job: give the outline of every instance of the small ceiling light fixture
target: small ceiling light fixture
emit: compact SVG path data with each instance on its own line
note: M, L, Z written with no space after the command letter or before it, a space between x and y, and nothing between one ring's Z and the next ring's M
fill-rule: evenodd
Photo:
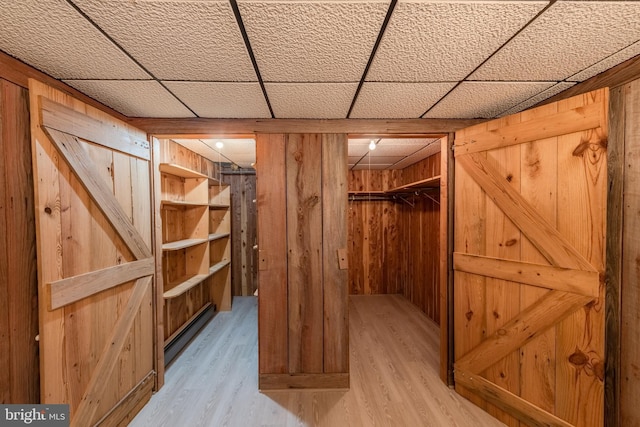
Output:
M216 148L220 149L223 148L224 145L222 141L217 141L215 144Z
M375 150L376 148L376 144L374 140L371 140L371 141L368 147L370 151L371 150Z

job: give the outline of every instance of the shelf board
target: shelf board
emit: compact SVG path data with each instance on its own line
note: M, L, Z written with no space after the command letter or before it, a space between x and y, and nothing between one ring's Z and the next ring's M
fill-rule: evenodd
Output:
M209 240L210 242L213 241L228 237L230 236L230 233L211 233L213 234L209 234Z
M198 275L185 276L178 281L170 284L174 286L171 289L163 293L164 299L171 299L179 296L196 286L212 275L210 274L196 274Z
M161 203L161 207L167 206L184 207L205 207L209 205L205 203L190 202L188 201L162 200Z
M351 195L383 195L387 193L384 191L348 191L348 194Z
M223 269L225 267L230 264L230 260L223 260L211 266L209 270L209 275L212 275Z
M185 178L204 178L211 179L206 175L179 165L166 163L160 163L159 168L160 172L166 173L177 176Z
M172 242L163 243L162 248L163 251L173 251L187 248L208 242L208 239L185 239L181 240Z
M215 178L211 177L207 177L209 181L209 186L214 186L227 187L230 185Z
M210 203L209 206L210 209L221 210L230 208L230 206L231 205Z
M389 190L385 193L400 193L409 191L413 190L429 188L436 188L440 186L440 175L436 176L406 184Z

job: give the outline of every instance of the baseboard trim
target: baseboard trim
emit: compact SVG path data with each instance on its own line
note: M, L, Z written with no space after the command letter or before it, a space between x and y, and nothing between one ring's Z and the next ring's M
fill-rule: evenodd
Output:
M259 388L261 391L272 390L300 389L349 389L349 373L320 373L316 374L259 374Z

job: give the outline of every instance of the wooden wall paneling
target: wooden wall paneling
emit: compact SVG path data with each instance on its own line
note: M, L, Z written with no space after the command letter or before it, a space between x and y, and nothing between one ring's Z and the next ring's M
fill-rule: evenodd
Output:
M382 270L380 278L381 286L381 293L388 294L402 293L400 269L400 255L398 250L398 245L400 244L399 235L400 226L399 221L399 210L397 204L386 202L377 202L381 205L382 211L382 219L383 256L384 262L380 262Z
M456 331L454 342L455 360L459 359L486 338L486 313L484 309L486 301L486 285L484 277L456 271L454 275L455 284L454 321ZM462 230L454 234L454 251L462 251L479 255L483 255L486 247L484 218L480 216L466 215L467 212L486 212L486 200L482 191L465 170L461 168L456 168L455 187L456 198L460 194L466 203L466 211L456 208L455 217L456 230ZM482 408L486 408L486 402L465 389L462 385L456 383L456 391ZM464 287L458 284L464 282Z
M606 209L606 183L607 176L606 143L606 129L603 137L597 131L588 131L558 137L558 229L600 274L604 272ZM601 295L596 301L561 322L557 330L557 364L556 377L558 390L564 390L556 396L556 415L576 425L586 425L595 420L603 420L604 342L604 287L601 283ZM602 91L558 102L558 112L594 103L604 103L608 105L607 93ZM588 364L580 361L588 359Z
M486 246L485 255L503 259L520 260L521 244L521 232L492 201L487 201L484 216L486 223ZM509 281L486 277L486 309L487 335L491 336L507 322L515 317L520 311L520 285ZM520 362L518 352L514 352L487 369L484 375L488 380L506 390L518 395L520 391ZM520 192L520 146L512 146L505 148L487 151L487 160L492 162L497 169L501 171L511 187ZM520 423L517 419L506 413L500 408L488 403L486 411L509 426L518 427ZM502 126L502 122L508 123L519 122L519 115L504 118L491 123L498 127Z
M365 208L365 202L360 202L350 201L348 211L348 258L349 270L348 274L349 278L349 293L355 295L364 294L364 280L366 273L364 267L364 232L363 211Z
M257 244L256 235L257 224L256 213L256 177L254 173L227 173L223 175L224 181L230 185L231 193L231 206L232 258L234 262L232 266L232 281L233 295L242 296L253 295L257 287L257 251L253 248Z
M321 165L322 147L320 135L304 134L289 134L287 140L286 158L287 180L286 188L287 198L288 297L289 311L289 373L323 373L323 314L322 305L317 302L323 299L323 275L322 266L323 242L322 229L317 225L322 224L322 169Z
M241 261L243 244L242 225L242 207L243 199L241 193L241 187L239 183L240 176L227 174L223 176L224 182L230 185L231 191L230 195L231 199L231 220L232 226L231 250L235 262L233 264L231 268L231 283L232 291L234 296L244 296L247 290L243 289L242 270L243 269Z
M338 251L346 248L347 228L347 139L345 134L327 135L322 135L322 232L323 236L322 251L323 270L324 352L324 373L345 373L349 371L349 365L348 314L349 310L348 287L348 271L340 268Z
M556 226L557 222L557 136L523 144L521 148L521 193L551 225ZM555 413L556 388L551 385L555 384L556 334L555 328L549 328L520 349L520 383L527 386L521 387L521 397L550 413ZM546 259L525 236L522 236L521 261L545 265L550 264ZM549 291L541 287L521 285L520 306L524 309L535 303ZM525 111L520 114L522 120L525 121L537 116L545 116L557 110L557 104L550 104L547 108Z
M253 295L257 288L257 251L255 247L257 244L257 224L256 201L256 179L255 174L251 175L245 175L243 178L243 189L244 203L242 227L243 235L246 246L243 251L242 261L243 273L243 284L246 283L247 295Z
M623 193L624 197L623 230L622 286L621 293L621 336L620 407L620 426L637 425L640 419L640 408L633 396L637 396L640 389L640 374L637 368L637 355L640 350L640 336L638 329L640 314L640 310L637 303L640 298L640 216L640 170L637 163L640 158L640 126L638 119L640 112L640 81L636 80L625 88L625 111L624 180Z
M4 160L0 166L0 258L0 343L0 365L3 371L0 375L0 403L10 403L39 402L39 390L38 347L35 337L38 332L37 286L36 270L33 178L31 166L31 151L29 127L29 104L27 90L4 80L0 80L0 148Z
M154 368L156 372L154 380L153 388L156 392L164 385L165 363L164 357L165 305L165 301L163 296L164 286L164 279L166 275L163 271L163 263L164 257L162 249L163 236L162 225L163 223L161 215L162 185L161 175L159 169L161 143L156 137L150 137L149 139L151 146L151 163L153 182L154 227L153 240L153 250L155 257L155 268L156 270L154 292L153 317L155 323L154 327L155 331L153 335L154 339L154 356L155 364Z
M605 346L605 427L620 427L621 409L621 303L623 238L623 220L624 204L623 193L625 166L625 122L626 118L625 99L625 93L627 85L611 89L609 102L610 120L609 139L607 147L608 168L607 221L606 271L605 330L606 341Z
M440 171L441 175L439 212L440 217L439 238L439 277L438 294L440 313L439 319L440 331L440 379L449 385L453 385L453 273L452 259L453 247L453 220L454 204L453 189L455 180L453 164L454 160L452 147L455 139L454 133L441 139L441 162Z
M259 374L284 374L289 372L289 353L287 267L287 234L286 211L286 194L284 190L287 184L285 164L286 152L286 136L281 134L270 135L258 134L256 140L257 202L258 216L259 280L259 322ZM264 384L261 375L260 388Z
M7 253L8 221L7 222L8 211L7 207L6 168L7 162L0 162L0 368L0 403L5 404L12 403L11 360L11 344L9 314L10 307L9 300L9 266ZM0 152L4 152L7 142L4 136L5 122L9 113L9 110L4 101L4 93L6 86L5 81L0 81L0 131Z

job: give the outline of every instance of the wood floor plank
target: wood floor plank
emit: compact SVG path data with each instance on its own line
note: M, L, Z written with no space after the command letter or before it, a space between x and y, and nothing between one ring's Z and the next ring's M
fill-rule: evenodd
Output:
M132 427L177 426L312 426L343 427L392 426L462 426L487 427L504 425L446 387L439 378L439 328L406 299L398 295L351 296L349 312L351 385L350 390L274 391L258 392L257 341L257 302L255 297L235 297L232 312L219 312L167 370L165 385L131 423Z

